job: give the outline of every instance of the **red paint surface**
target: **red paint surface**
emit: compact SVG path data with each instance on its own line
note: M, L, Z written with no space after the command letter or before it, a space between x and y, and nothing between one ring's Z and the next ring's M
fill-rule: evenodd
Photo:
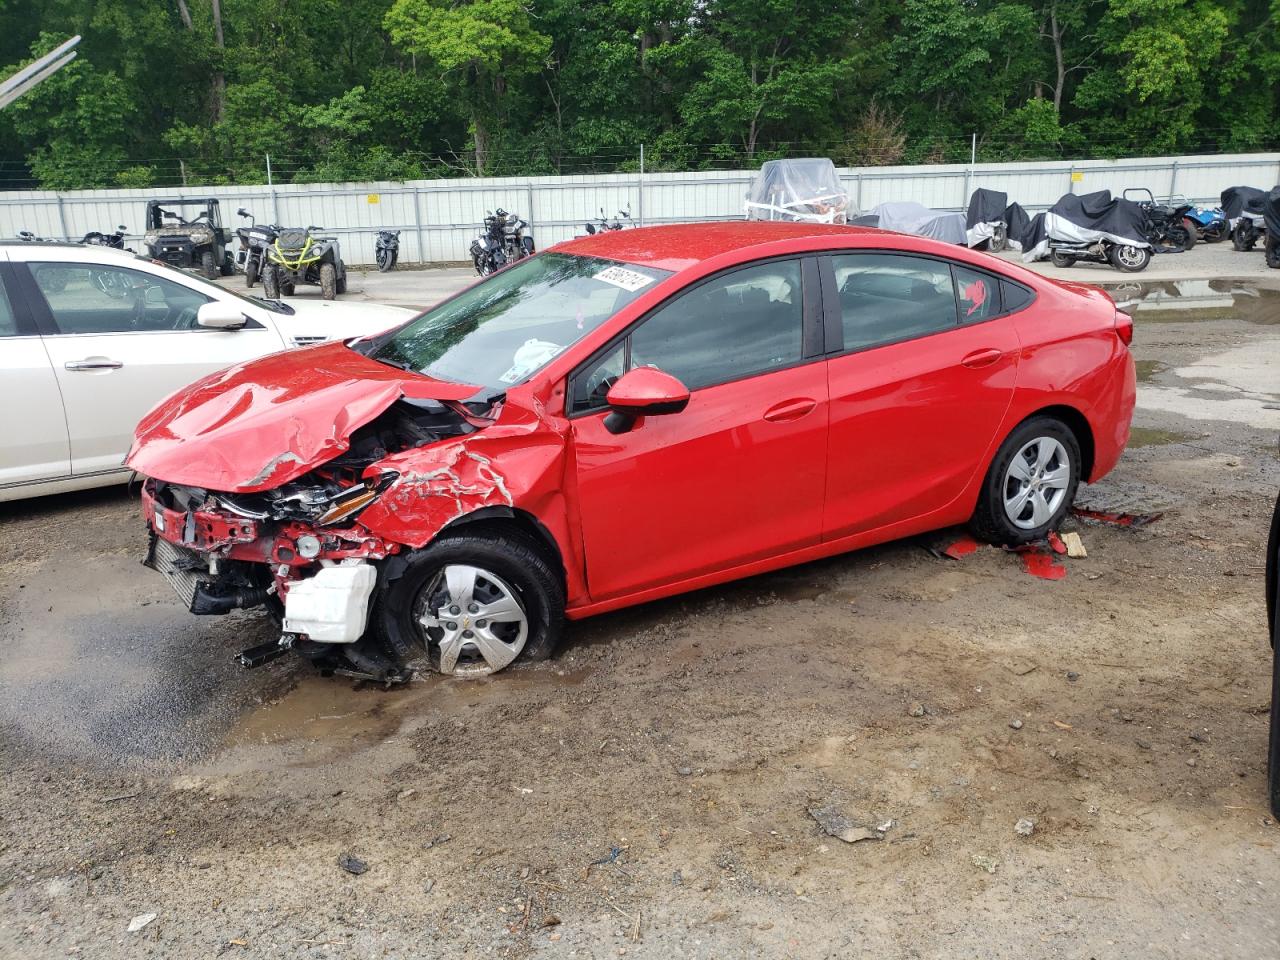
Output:
M962 537L943 549L942 554L953 559L959 560L971 555L977 551L980 545L976 540L971 537Z
M688 401L690 395L688 389L676 378L658 369L650 367L639 367L627 372L609 391L607 398L610 406L626 408L643 408L658 404L675 404Z
M520 512L540 524L558 545L565 571L570 616L578 617L964 522L972 515L985 474L999 444L1023 419L1048 407L1069 406L1090 425L1094 457L1091 481L1113 468L1127 440L1135 387L1132 357L1116 332L1114 304L1102 293L1084 285L1060 283L965 248L880 231L798 224L738 222L618 231L564 244L553 249L676 270L517 388L476 432L389 456L368 469L371 475L394 469L400 477L344 531L328 531L334 554L378 556L427 544L452 522L482 508ZM563 399L569 374L656 305L713 272L757 258L839 250L886 249L925 253L1008 276L1036 290L1035 303L1018 313L906 342L825 358L693 392L682 413L643 417L631 431L616 436L604 429L605 411L566 419ZM141 424L127 464L147 476L216 491L268 491L345 451L351 434L403 396L456 402L477 392L472 385L443 383L376 363L336 343L262 359L212 376L163 401ZM276 557L302 531L289 524L275 536L224 548ZM1052 579L1066 575L1050 556L1023 560ZM994 352L996 360L976 368L961 363L977 351Z
M1067 568L1059 564L1054 554L1041 551L1027 551L1020 554L1025 571L1036 577L1047 580L1060 580L1065 578L1067 574Z
M1050 531L1047 536L1047 543L1054 554L1060 555L1064 555L1068 552L1066 545L1056 531Z

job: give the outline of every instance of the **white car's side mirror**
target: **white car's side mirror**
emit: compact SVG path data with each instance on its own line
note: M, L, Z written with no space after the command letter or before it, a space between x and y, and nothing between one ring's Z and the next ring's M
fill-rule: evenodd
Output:
M217 301L212 301L201 306L197 312L197 324L201 327L224 330L238 329L246 325L247 319L241 310L233 304Z

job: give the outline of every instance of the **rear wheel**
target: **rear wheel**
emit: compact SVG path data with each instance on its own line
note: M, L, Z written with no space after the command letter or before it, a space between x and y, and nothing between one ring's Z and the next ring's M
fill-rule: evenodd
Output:
M976 535L990 542L1000 544L1020 544L1042 539L1059 525L1073 502L1080 478L1081 458L1079 442L1070 428L1055 418L1038 415L1019 425L1002 444L989 469L970 525Z
M1183 228L1187 231L1190 239L1185 249L1189 249L1204 238L1198 225L1195 221L1188 217L1183 219L1182 224Z
M226 277L233 276L235 271L233 258L229 252L225 252L220 270L222 276Z
M320 285L323 299L328 300L332 300L336 298L337 292L337 287L336 270L333 264L329 263L322 263L319 269L319 273Z
M342 295L347 292L347 276L344 272L337 280L336 285L336 290L337 294Z
M213 251L204 251L200 256L201 272L204 277L209 280L216 280L219 275L219 269Z
M1051 262L1055 267L1062 268L1068 268L1074 265L1076 261L1075 257L1068 254L1057 251L1053 251L1050 256Z
M1257 233L1251 221L1242 219L1237 224L1232 234L1233 248L1238 251L1245 252L1252 250L1256 243Z
M1108 253L1108 257L1113 267L1122 272L1140 272L1148 266L1151 258L1151 251L1147 248L1130 245L1117 245L1111 247Z
M281 295L281 285L278 271L269 264L264 268L262 279L264 298L273 300L279 299Z
M375 609L376 628L389 653L404 664L426 657L438 672L469 678L487 675L505 668L517 659L529 661L546 659L553 651L561 634L565 599L561 579L552 568L541 546L518 530L493 533L447 535L407 557L399 576L379 585Z
M1184 226L1172 226L1168 232L1168 241L1174 248L1185 252L1193 248L1196 242L1196 234L1191 230Z
M1280 239L1268 233L1264 243L1264 251L1266 264L1269 268L1280 269Z

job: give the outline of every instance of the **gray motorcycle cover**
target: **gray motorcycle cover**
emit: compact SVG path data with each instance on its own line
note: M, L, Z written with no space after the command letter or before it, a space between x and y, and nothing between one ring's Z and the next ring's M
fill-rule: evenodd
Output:
M966 243L965 215L934 210L913 201L881 203L866 216L855 219L857 225L877 226L882 229L937 239L944 242L962 245Z

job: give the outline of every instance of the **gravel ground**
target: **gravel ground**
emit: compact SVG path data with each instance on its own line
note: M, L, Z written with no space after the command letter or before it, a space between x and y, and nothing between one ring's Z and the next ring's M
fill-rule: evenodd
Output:
M1133 444L1114 474L1080 494L1083 505L1164 514L1136 531L1072 522L1089 551L1056 583L1028 576L1017 557L988 547L958 562L925 550L948 535L885 546L582 622L553 661L475 682L427 679L393 691L316 677L288 659L250 673L231 667L230 654L271 634L258 617L190 618L138 560L144 541L135 503L120 489L0 505L0 957L604 957L1255 958L1280 956L1278 833L1263 802L1268 671L1260 577L1266 523L1280 478L1275 442L1280 426L1280 295L1251 282L1155 283L1160 262L1121 295L1134 299L1140 394ZM422 304L468 276L463 270L352 276L355 295ZM873 837L847 844L817 822L837 832L866 827ZM1207 247L1234 267L1252 256ZM1079 266L1072 279L1118 280ZM358 875L338 865L348 855L368 868Z

